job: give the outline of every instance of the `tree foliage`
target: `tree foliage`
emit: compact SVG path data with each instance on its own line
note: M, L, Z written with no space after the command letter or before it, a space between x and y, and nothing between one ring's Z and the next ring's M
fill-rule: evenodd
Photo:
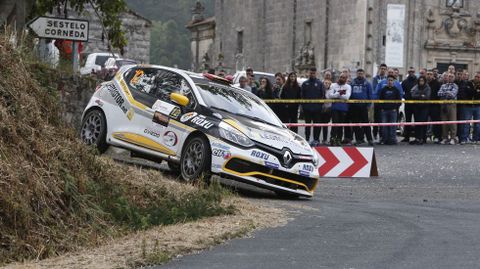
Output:
M176 1L164 0L126 0L129 7L139 13L155 22L152 28L151 37L150 62L156 64L160 64L170 66L176 65L181 68L187 69L191 67L192 56L190 46L190 33L185 27L191 19L191 9L195 4L196 0L180 0ZM205 17L213 15L214 7L214 0L201 0L205 7Z
M43 15L47 13L54 13L55 10L59 14L65 14L64 9L66 6L78 13L82 13L86 5L91 5L99 15L106 32L106 36L112 47L118 48L122 49L128 43L124 34L121 28L121 21L119 18L119 14L126 10L126 5L124 0L36 0L34 4L33 15Z

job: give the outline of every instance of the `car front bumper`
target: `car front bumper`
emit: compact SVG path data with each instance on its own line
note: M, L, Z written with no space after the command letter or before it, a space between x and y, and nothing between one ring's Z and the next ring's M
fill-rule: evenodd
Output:
M258 148L244 149L233 146L220 140L215 139L211 141L212 157L212 172L230 178L278 192L284 192L308 197L312 197L318 182L319 176L317 167L311 162L297 162L290 168L283 167L278 158L273 155Z

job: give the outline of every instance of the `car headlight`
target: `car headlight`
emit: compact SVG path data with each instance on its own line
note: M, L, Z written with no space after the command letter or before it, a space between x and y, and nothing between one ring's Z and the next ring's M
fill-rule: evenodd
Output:
M231 142L239 145L245 147L250 147L254 145L254 144L248 137L238 130L227 123L221 122L219 125L219 133L221 137Z

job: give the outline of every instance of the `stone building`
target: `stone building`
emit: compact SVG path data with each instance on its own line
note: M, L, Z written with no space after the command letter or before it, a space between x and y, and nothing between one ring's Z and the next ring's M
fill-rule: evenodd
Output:
M425 0L421 1L407 0L328 0L321 1L307 0L215 0L215 26L214 41L209 52L213 66L218 66L221 55L221 65L230 70L236 70L251 66L255 69L269 72L297 70L302 72L312 65L321 69L364 68L370 76L375 73L379 64L385 62L393 67L398 67L402 73L410 66L417 68L423 67L444 69L451 63L469 70L470 72L479 71L480 41L480 0Z
M128 42L127 46L124 48L122 57L136 60L142 63L149 63L150 49L150 41L152 22L133 11L129 9L120 15L120 19L122 22L122 27L125 32L125 36ZM85 54L96 52L104 52L108 51L108 43L105 36L103 33L102 25L99 18L91 7L90 5L86 5L83 14L76 14L72 12L69 15L70 18L81 18L89 21L89 42L85 44L83 52ZM120 54L120 51L113 51L115 52Z
M203 5L198 1L195 6L192 10L192 19L186 26L190 31L192 33L191 38L191 48L193 57L192 62L192 70L206 70L213 67L212 64L212 46L214 42L215 38L215 17L204 18L203 13L205 9ZM217 63L218 66L218 60Z

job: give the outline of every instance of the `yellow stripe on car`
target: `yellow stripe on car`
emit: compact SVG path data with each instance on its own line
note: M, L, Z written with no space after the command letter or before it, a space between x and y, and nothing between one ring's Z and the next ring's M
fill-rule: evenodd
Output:
M141 135L125 132L116 132L118 133L113 133L112 136L117 139L120 140L142 147L152 150L160 152L168 155L175 156L176 154L175 152L160 144L152 140Z
M142 110L146 110L147 106L135 100L132 95L124 79L119 79L119 83L129 102L133 105Z

